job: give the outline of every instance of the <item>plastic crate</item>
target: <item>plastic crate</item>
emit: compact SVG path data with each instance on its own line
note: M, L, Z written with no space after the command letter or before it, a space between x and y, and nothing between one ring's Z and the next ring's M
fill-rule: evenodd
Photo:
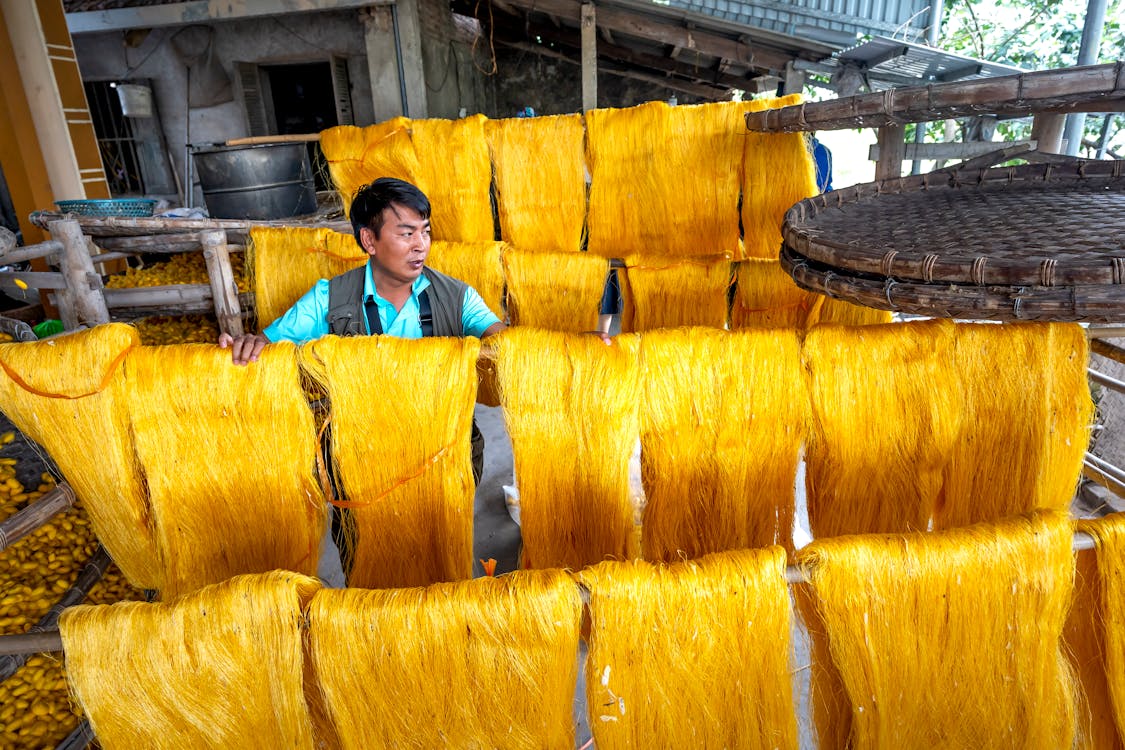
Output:
M88 199L84 200L70 200L56 201L57 206L61 212L96 217L149 217L153 215L156 200L148 199Z

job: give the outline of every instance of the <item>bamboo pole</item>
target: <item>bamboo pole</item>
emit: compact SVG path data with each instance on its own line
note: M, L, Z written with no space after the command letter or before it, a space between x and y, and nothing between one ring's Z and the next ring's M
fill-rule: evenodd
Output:
M200 232L200 240L208 273L216 315L221 333L229 333L234 339L244 334L237 285L230 262L225 232L218 230Z
M62 512L72 507L76 500L76 496L72 488L67 483L62 483L33 502L0 522L0 553Z
M28 655L41 652L63 652L63 646L58 630L56 629L18 635L8 635L0 636L0 681L4 679L2 670L3 660L11 658L15 655ZM1095 545L1095 538L1084 532L1075 531L1071 549L1077 551L1093 549ZM786 567L784 574L787 583L794 584L808 582L808 577L804 570L797 566L791 565ZM584 603L589 604L588 590L576 583Z
M1092 338L1089 342L1091 352L1107 358L1119 363L1125 364L1125 348L1120 347L1100 339Z
M1083 475L1094 482L1121 498L1125 498L1125 483L1121 482L1093 463L1084 459L1083 466Z
M84 719L76 727L60 744L56 746L55 750L84 750L96 738L89 721Z
M253 136L231 139L225 142L226 146L254 145L278 143L309 142L319 141L320 137L319 133L313 133L311 134L288 134L257 136Z
M57 626L58 619L64 609L82 602L96 583L102 578L112 561L107 552L100 544L73 584L28 633L11 636L1 636L0 640L7 638L18 639L19 649L0 649L0 682L4 681L25 664L29 656L36 653L62 650L61 638Z
M64 219L50 222L48 230L54 239L62 243L63 249L58 255L59 264L67 283L67 289L58 296L68 296L73 304L74 325L66 328L75 328L83 324L92 326L109 322L108 310L99 286L95 288L90 277L96 273L80 226L76 221Z
M55 240L49 240L44 242L17 248L13 246L0 252L0 264L6 265L18 263L40 258L46 258L62 251L63 247L61 243Z

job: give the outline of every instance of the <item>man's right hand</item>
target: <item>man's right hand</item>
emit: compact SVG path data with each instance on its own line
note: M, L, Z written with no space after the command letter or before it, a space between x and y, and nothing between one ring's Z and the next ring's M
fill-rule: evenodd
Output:
M232 348L232 362L237 365L244 365L257 361L262 350L270 342L263 334L245 334L236 338L226 333L221 333L217 344L222 348Z

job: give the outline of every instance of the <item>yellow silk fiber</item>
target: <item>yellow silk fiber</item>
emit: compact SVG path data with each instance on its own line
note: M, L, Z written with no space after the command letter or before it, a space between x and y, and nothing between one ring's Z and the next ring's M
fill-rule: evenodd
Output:
M801 133L772 133L744 132L743 139L742 221L744 234L743 240L745 256L774 259L778 257L782 240L781 229L786 211L796 203L818 193L815 175L815 167L805 135ZM801 103L801 97L798 93L779 98L757 99L749 103L748 111L760 111Z
M1091 628L1096 643L1104 649L1097 659L1083 666L1080 673L1090 704L1096 741L1086 743L1088 747L1106 748L1123 747L1125 735L1125 515L1113 514L1097 520L1078 521L1077 527L1095 538L1096 571L1092 565L1084 569L1093 590L1084 604L1095 620Z
M580 332L596 330L598 321L599 306L609 269L609 263L605 258L579 253L555 253L531 252L509 248L504 251L502 260L507 284L508 311L512 324L566 332Z
M302 610L320 584L314 579L281 571L261 575L239 576L201 590L170 603L125 603L67 608L59 620L71 691L86 714L101 746L107 750L143 748L178 750L229 747L314 748L314 736L303 689Z
M321 279L328 279L363 264L368 257L358 246L353 236L323 228L301 227L253 227L250 232L256 312L260 328L264 328L281 315Z
M134 450L126 404L129 398L122 367L125 353L141 345L136 329L122 324L109 324L39 342L0 344L0 406L13 424L48 453L88 511L94 532L133 586L158 589L162 582L146 487Z
M940 494L944 464L961 432L961 388L953 362L954 323L937 320L879 326L817 327L808 334L804 346L804 364L808 373L813 425L806 453L806 483L810 529L816 538L842 534L896 532L927 529Z
M934 526L947 528L996 519L1037 508L1068 509L1082 469L1094 411L1087 380L1087 339L1079 325L1036 323L994 325L965 323L958 326L953 361L954 370L964 382L964 428L951 453L944 475L945 501L938 509Z
M576 680L581 603L575 582L561 571L521 571L498 578L488 577L403 590L321 590L310 606L310 649L320 684L344 750L374 748L496 748L536 750L574 750L572 703Z
M663 256L630 256L624 259L627 267L624 277L628 292L625 297L621 329L628 332L641 332L663 328L686 326L726 327L728 311L728 290L731 284L731 265L725 258L696 258L686 259Z
M433 235L435 239L469 242L493 241L495 237L490 191L492 168L484 132L485 116L477 114L460 120L426 119L412 121L412 138L418 164L414 182L431 200Z
M858 536L815 541L799 553L798 562L806 571L826 628L831 657L840 674L851 710L850 748L1040 749L1070 748L1075 734L1074 683L1059 643L1074 584L1071 524L1063 514L1045 513L938 533Z
M669 562L719 551L773 545L792 546L796 470L807 421L807 399L800 367L800 345L794 332L761 330L730 333L700 328L652 332L641 338L640 371L644 391L641 408L642 475L646 498L642 535L644 558Z
M325 157L333 183L338 192L346 214L350 212L350 203L358 189L380 177L392 177L413 182L418 168L417 159L410 135L411 119L403 117L395 117L383 122L365 127L343 126L326 129L320 133L320 148Z
M607 559L632 559L638 556L638 538L634 529L628 467L639 433L638 412L639 391L636 336L617 336L610 347L596 336L514 328L489 341L497 341L497 370L505 419L513 448L514 470L520 493L524 568L568 567L574 570Z
M718 255L733 257L739 253L738 196L741 177L742 143L746 134L742 115L747 105L738 101L671 107L660 100L625 109L599 109L586 112L587 156L591 177L588 223L589 251L610 257L621 257L638 252L677 256Z
M797 730L789 672L790 600L784 577L785 553L779 546L766 549L732 551L668 566L637 562L606 562L578 574L590 591L590 647L586 669L587 704L593 737L599 750L623 748L674 749L684 748L797 749Z
M352 558L348 585L367 588L413 586L471 577L474 485L471 468L470 431L477 386L476 363L481 345L477 338L429 338L414 340L378 336L347 338L327 337L306 345L301 349L303 367L327 391L331 405L331 447L336 479L345 496L339 504L351 511L355 524L354 549L343 551Z
M736 289L730 312L730 328L735 329L754 327L777 327L798 330L804 329L815 299L817 295L799 287L781 267L777 259L748 258L737 265L736 276Z
M581 114L490 120L485 124L485 133L492 155L497 195L497 205L502 238L513 245L533 251L575 252L581 248L586 212L586 186L583 154L585 133Z
M504 276L500 257L507 246L502 242L460 243L456 242L434 241L426 265L430 267L467 283L479 293L487 305L502 321L505 317L503 304Z
M270 345L252 366L233 366L229 351L197 344L134 349L126 359L126 372L133 395L127 407L134 427L137 454L145 472L151 496L155 533L165 571L161 598L168 599L239 574L284 569L312 575L317 569L319 544L324 531L326 505L315 473L317 442L313 416L301 390L294 345L284 342Z
M877 325L890 323L894 317L891 312L854 304L840 299L814 294L814 301L808 319L808 326L823 324L831 324L857 326L862 325Z

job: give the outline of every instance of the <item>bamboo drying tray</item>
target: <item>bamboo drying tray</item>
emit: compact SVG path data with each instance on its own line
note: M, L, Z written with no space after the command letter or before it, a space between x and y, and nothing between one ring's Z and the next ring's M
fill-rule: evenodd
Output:
M982 169L954 169L845 188L797 203L786 215L782 263L799 286L879 309L969 319L1113 322L1125 320L1125 164L1119 160Z

